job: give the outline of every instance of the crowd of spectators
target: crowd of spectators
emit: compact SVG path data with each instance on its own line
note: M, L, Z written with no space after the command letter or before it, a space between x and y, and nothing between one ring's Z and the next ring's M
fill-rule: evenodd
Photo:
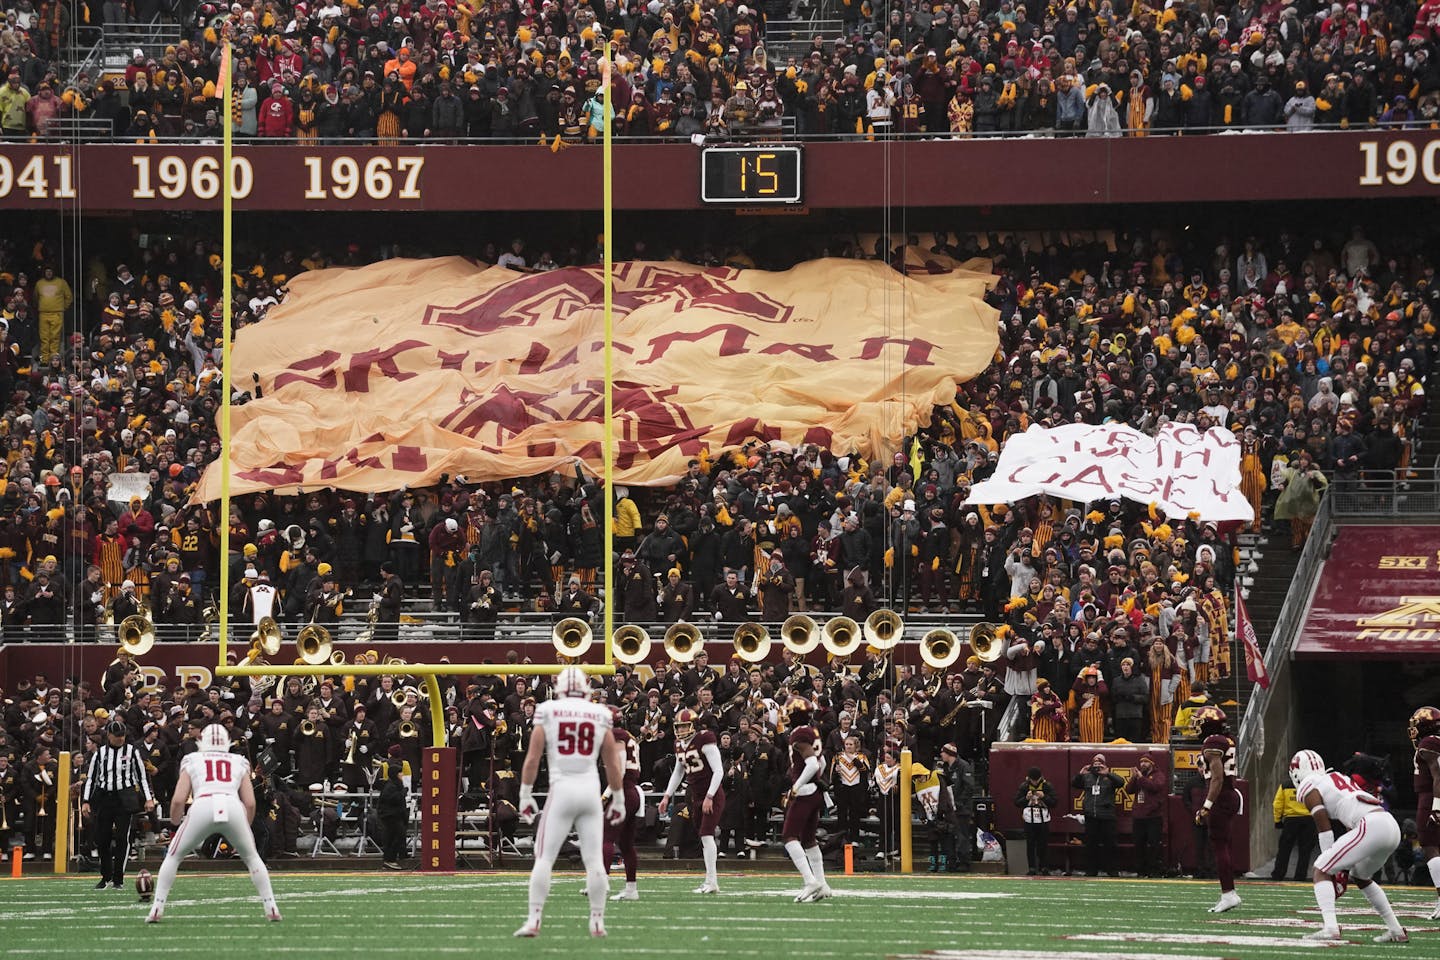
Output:
M1001 661L962 660L949 671L888 666L876 651L814 669L783 652L776 663L658 668L652 680L622 672L606 689L642 742L643 778L663 780L670 720L682 704L694 705L721 731L730 789L745 797L728 829L732 845L763 839L777 797L785 701L798 694L819 705L829 757L843 757L847 831L867 809L890 810L899 746L909 746L962 796L1012 700L1020 734L1039 740L1166 740L1211 685L1233 683L1230 636L1238 525L1201 523L1121 501L1075 504L1038 498L1011 505L966 505L969 486L992 472L1005 439L1035 423L1123 421L1148 430L1169 419L1235 431L1244 449L1243 479L1258 520L1297 548L1324 483L1405 468L1436 353L1434 265L1418 248L1381 252L1358 228L1343 236L1214 238L1179 253L1164 235L1060 240L984 237L1002 326L996 362L936 415L911 454L871 463L852 453L755 441L728 455L693 462L686 477L667 490L617 490L618 611L628 621L778 622L797 610L975 611L1000 626ZM231 564L242 618L257 586L274 587L280 620L333 622L347 586L394 605L426 584L431 604L482 626L508 607L593 616L601 554L599 489L560 474L482 485L459 482L374 496L326 491L240 498L229 516L232 556L220 557L214 509L188 503L201 470L217 453L219 259L207 243L152 237L132 250L94 252L74 291L45 243L0 242L0 278L8 289L0 316L0 437L6 449L0 507L0 623L7 643L70 623L80 639L109 639L97 623L141 609L160 624L198 624L213 598L221 561ZM392 678L257 692L246 681L145 693L123 657L98 686L89 678L25 678L4 694L0 781L7 823L27 825L30 853L44 855L56 751L70 748L82 766L107 711L124 718L151 754L161 788L198 723L216 716L240 731L276 778L280 847L291 844L312 783L364 785L368 760L395 750L416 766L429 713ZM449 731L464 753L471 800L507 796L536 693L516 679L446 684ZM337 252L284 250L230 277L238 327L261 322L296 272L372 258L355 243ZM940 253L962 260L980 254L982 238L938 235L908 251L837 238L832 251L902 264ZM588 261L584 246L534 257L520 241L481 256L520 271ZM755 267L738 248L724 259Z
M767 26L809 18L813 5L791 0L751 3L680 0L540 0L389 0L385 3L282 2L180 4L182 40L162 51L137 50L123 77L57 74L51 67L69 3L19 0L0 37L9 84L0 93L0 128L6 136L44 135L53 117L76 116L108 120L113 137L220 137L219 40L227 14L237 53L234 121L241 136L306 141L353 139L391 143L409 139L584 140L600 127L608 110L598 92L603 42L614 43L616 69L612 113L622 136L680 138L773 135L788 117L797 133L814 136L1042 132L1095 136L1142 135L1206 129L1415 128L1440 124L1440 70L1435 43L1440 3L1250 2L1153 6L1104 0L1035 7L1009 0L931 3L840 1L820 10L842 29L774 54L767 52ZM156 4L80 3L86 24L146 18Z

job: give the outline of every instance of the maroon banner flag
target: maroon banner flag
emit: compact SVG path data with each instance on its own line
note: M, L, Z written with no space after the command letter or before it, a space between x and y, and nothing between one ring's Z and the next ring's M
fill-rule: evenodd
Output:
M1253 624L1246 608L1242 592L1242 586L1238 575L1235 581L1236 615L1236 632L1244 647L1248 679L1254 683L1258 683L1262 689L1268 689L1270 682Z

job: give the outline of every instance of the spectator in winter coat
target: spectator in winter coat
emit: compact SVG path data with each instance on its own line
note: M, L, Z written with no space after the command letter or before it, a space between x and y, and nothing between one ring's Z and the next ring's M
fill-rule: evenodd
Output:
M257 121L257 135L261 137L276 138L284 138L292 136L294 131L294 106L285 94L283 85L277 82L271 85L271 95L261 104Z
M1316 99L1308 94L1307 86L1304 81L1296 82L1294 95L1285 103L1284 110L1287 130L1300 131L1311 129L1314 125L1316 112Z

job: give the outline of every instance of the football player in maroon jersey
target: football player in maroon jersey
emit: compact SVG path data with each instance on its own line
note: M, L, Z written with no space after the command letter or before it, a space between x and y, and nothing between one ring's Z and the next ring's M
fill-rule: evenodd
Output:
M1208 837L1221 889L1221 897L1208 912L1223 913L1241 905L1241 899L1235 889L1233 862L1231 849L1233 820L1242 810L1242 798L1235 785L1236 767L1236 743L1229 734L1224 711L1212 704L1195 710L1193 721L1203 739L1201 770L1208 783L1207 795L1202 807L1195 815L1196 825L1208 826Z
M705 880L694 892L704 894L719 893L717 871L718 847L716 835L725 808L725 794L722 787L723 765L715 733L709 729L696 731L699 715L688 708L677 713L674 724L676 764L658 807L659 815L664 816L668 809L670 800L683 778L687 781L691 815L696 821L705 867Z
M1413 784L1418 802L1415 820L1419 840L1429 873L1437 891L1437 903L1428 919L1440 919L1440 795L1436 795L1440 782L1440 709L1430 706L1422 706L1410 718L1408 732L1415 751Z
M822 775L825 768L818 729L810 725L811 714L809 702L797 697L789 705L791 763L789 769L790 788L786 795L785 814L781 835L784 847L804 881L804 886L795 902L811 902L829 898L833 895L825 879L822 853L815 835L824 805Z
M626 816L619 824L606 823L603 850L607 873L617 844L624 864L626 878L624 888L610 900L638 900L637 872L638 856L635 843L636 825L644 810L643 797L638 787L640 763L639 742L623 725L623 716L619 708L612 708L614 719L613 735L620 746L624 765L623 787L625 796Z

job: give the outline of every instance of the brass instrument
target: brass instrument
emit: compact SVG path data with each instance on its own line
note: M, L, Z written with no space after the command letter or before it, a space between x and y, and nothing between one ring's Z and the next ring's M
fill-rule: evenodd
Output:
M328 663L335 666L340 666L346 664L346 659L343 651L333 650L330 655Z
M212 603L206 605L202 612L202 617L204 624L204 628L198 642L209 642L214 623L218 616L218 608ZM145 612L145 606L142 602L141 607L142 614Z
M307 697L313 696L318 686L317 678L311 674L300 678L300 688L301 694ZM300 657L297 656L293 661L293 665L305 665L305 661Z
M403 658L391 655L392 656L386 656L383 662L385 666L400 666L407 665L408 661Z
M736 655L742 660L749 663L760 663L769 655L772 642L766 627L756 622L748 622L737 627L733 635L733 644Z
M296 639L296 650L301 660L310 665L318 665L338 662L331 658L333 641L330 633L325 627L312 623L302 628ZM343 653L334 651L340 657L339 664L344 662Z
M955 633L947 629L937 628L927 632L920 641L920 656L924 663L937 670L944 670L959 660L961 650L959 640Z
M317 736L319 731L317 724L307 718L300 723L299 731L302 736Z
M120 648L134 657L143 656L152 649L156 641L156 635L154 625L147 617L137 614L126 618L120 623L117 633Z
M378 620L379 606L379 599L377 595L372 601L367 613L366 626L354 639L359 643L369 643L373 638Z
M551 641L558 655L571 658L577 658L585 654L594 643L594 634L588 622L577 617L568 617L559 621L552 630Z
M397 687L391 693L390 698L392 705L397 709L404 706L407 702L408 693L407 688Z
M880 609L870 614L865 623L864 634L866 642L882 650L889 650L895 647L903 637L904 622L900 615L890 609Z
M351 732L347 739L346 754L343 762L347 765L355 766L359 764L358 751L358 735L352 726Z
M815 649L820 644L822 637L815 619L803 614L795 614L788 618L780 628L781 640L785 648L796 655L803 655Z
M823 629L821 639L825 649L831 655L837 657L848 656L856 652L862 644L864 637L861 627L851 618L842 616L830 619Z
M743 707L749 698L750 688L750 684L748 680L742 680L738 686L735 694L728 700L724 703L720 705L719 710L722 714L733 708L739 707Z
M614 659L623 664L634 665L644 662L649 656L653 642L649 635L642 627L632 624L626 624L616 629L612 634L611 641Z
M267 657L274 656L279 653L283 642L283 630L274 618L267 616L260 619L250 637L251 646Z
M407 720L400 723L398 730L400 737L407 739L417 737L419 732L417 724L412 721Z
M1001 640L999 627L994 624L986 622L974 624L968 638L975 655L983 662L997 662L1004 654L1004 645Z
M668 628L663 639L663 645L667 655L673 661L679 663L688 663L693 661L703 648L705 641L698 628L691 624L680 622Z

